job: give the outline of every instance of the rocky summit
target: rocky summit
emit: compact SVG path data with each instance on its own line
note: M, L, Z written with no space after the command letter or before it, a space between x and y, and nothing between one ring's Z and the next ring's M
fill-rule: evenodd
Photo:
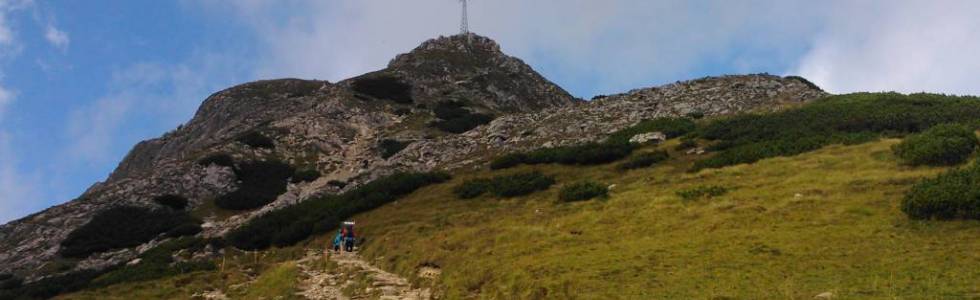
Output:
M121 206L157 209L160 196L177 195L187 200L187 211L203 220L201 236L217 237L259 215L318 196L346 191L379 177L402 171L458 170L462 168L482 168L495 155L543 147L578 144L601 139L608 134L647 119L690 114L719 115L750 111L774 110L786 104L805 102L827 95L802 78L759 75L711 77L636 90L589 101L574 98L519 59L504 54L497 43L486 37L470 34L433 39L393 59L385 69L338 82L286 79L251 82L223 90L206 98L192 120L161 137L138 143L105 182L96 183L78 198L0 227L0 273L13 273L30 281L69 271L104 268L124 263L167 238L164 233L139 244L107 249L82 257L66 257L63 247L65 239L100 213ZM280 162L294 170L316 175L304 180L291 180L258 207L234 210L215 208L215 200L243 188L249 181L247 162Z

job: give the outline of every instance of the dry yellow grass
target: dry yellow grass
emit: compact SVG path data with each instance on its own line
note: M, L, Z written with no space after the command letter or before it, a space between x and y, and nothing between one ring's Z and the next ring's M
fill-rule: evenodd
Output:
M899 166L888 148L898 140L887 140L856 146L832 146L807 154L691 174L685 172L691 158L678 153L667 165L622 173L611 165L594 167L540 166L513 170L537 169L557 176L559 184L588 179L615 185L608 200L566 204L556 202L558 188L520 198L501 200L485 196L472 200L457 200L451 194L452 187L469 177L488 176L494 172L460 175L448 184L428 187L403 200L357 218L362 231L369 239L364 252L385 267L411 277L421 264L436 264L444 270L436 284L451 298L482 298L643 299L660 298L683 299L810 299L823 292L833 292L838 298L938 299L980 297L980 223L973 221L935 222L910 221L897 209L904 191L918 178L935 175L942 168L911 168ZM685 203L674 193L678 190L706 184L728 187L730 191L721 197Z
M413 279L416 284L433 285L450 299L811 299L818 294L831 291L837 299L974 299L980 297L980 221L929 222L908 220L898 209L904 191L919 178L933 176L945 168L911 168L898 165L889 148L899 140L884 140L857 146L833 146L798 156L770 159L751 164L693 173L686 172L694 157L675 152L666 164L622 173L613 165L578 167L549 165L459 174L449 183L426 187L396 202L356 218L360 234L368 239L361 252L382 267ZM234 298L248 296L253 290L261 294L288 293L290 274L282 270L307 247L327 246L329 237L321 237L291 248L270 250L259 264L250 263L248 257L237 256L227 270L179 276L150 282L126 284L63 297L75 299L184 298L216 284ZM484 196L470 200L457 200L450 190L465 179L538 169L557 178L559 183L547 191L505 200ZM583 180L615 185L608 199L566 204L556 201L560 185ZM704 185L724 186L730 190L720 197L682 202L676 191ZM420 265L441 267L441 276L433 281L416 277ZM252 270L259 277L249 281L244 270ZM677 140L662 146L671 150Z

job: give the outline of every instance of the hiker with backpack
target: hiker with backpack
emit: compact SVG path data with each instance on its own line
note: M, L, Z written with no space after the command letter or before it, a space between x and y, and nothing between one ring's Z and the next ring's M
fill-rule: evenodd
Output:
M354 230L354 221L348 221L344 222L343 231L343 239L344 247L346 252L353 252L356 240Z
M333 244L332 246L333 250L335 253L340 251L342 242L343 240L343 229L340 229L333 240Z

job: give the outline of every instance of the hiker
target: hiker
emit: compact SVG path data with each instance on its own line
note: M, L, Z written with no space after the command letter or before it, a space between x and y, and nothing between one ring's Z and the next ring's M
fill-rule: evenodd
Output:
M354 222L344 222L344 234L343 232L344 240L344 247L346 252L353 252L355 244L355 235L353 225L354 227Z
M333 241L333 248L334 252L339 252L341 247L341 245L343 238L343 229L339 230Z

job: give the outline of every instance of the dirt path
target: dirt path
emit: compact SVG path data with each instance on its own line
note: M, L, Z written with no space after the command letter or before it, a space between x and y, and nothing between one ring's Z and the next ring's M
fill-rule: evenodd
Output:
M368 263L355 253L324 254L321 250L308 249L306 256L299 261L299 266L305 278L300 285L301 289L300 295L313 300L327 299L331 300L380 299L426 300L431 299L431 292L427 289L413 289L408 280L397 275L380 269Z

